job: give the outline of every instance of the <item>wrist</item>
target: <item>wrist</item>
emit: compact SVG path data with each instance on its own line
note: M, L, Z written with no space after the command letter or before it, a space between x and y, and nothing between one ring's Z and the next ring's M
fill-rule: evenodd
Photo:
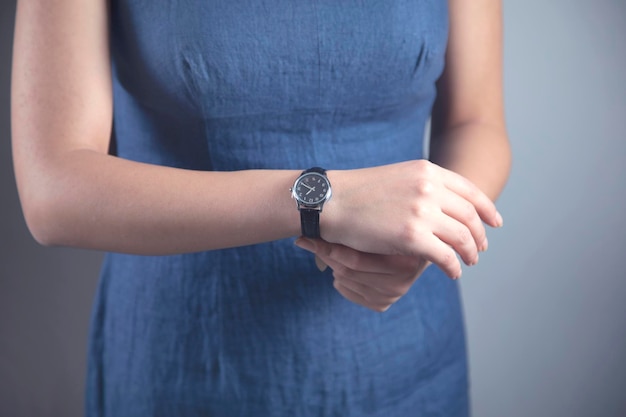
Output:
M332 187L328 178L326 170L320 167L313 167L301 172L291 188L291 196L296 202L298 211L300 212L301 228L301 235L307 238L317 239L321 237L320 228L320 217L326 204L332 198Z
M347 171L339 170L327 171L328 179L332 185L333 193L333 198L324 205L323 211L320 215L320 228L321 238L327 242L336 243L342 243L341 237L343 233L342 231L346 222L341 219L343 218L342 209L343 203L346 192L346 176Z

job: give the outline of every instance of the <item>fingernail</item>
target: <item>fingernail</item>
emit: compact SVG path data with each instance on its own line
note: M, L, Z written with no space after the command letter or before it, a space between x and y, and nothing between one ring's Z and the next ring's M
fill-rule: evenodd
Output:
M328 267L316 254L315 259L315 263L320 272L324 272L327 268Z
M503 219L500 213L497 210L496 215L496 223L497 227L502 227L503 225Z
M302 238L302 237L297 239L294 243L297 246L305 250L315 253L316 249L315 243L307 238Z
M487 237L485 237L481 245L480 251L483 252L487 250L488 248L488 241Z

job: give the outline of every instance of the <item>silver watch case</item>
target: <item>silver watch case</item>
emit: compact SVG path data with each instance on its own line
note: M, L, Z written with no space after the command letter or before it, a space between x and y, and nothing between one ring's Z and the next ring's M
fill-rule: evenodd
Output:
M291 192L291 196L296 202L298 209L304 208L309 209L313 209L317 210L322 211L323 206L332 196L332 188L327 176L317 172L306 172L298 177L295 181L294 184L290 190ZM298 187L301 182L306 178L311 176L318 177L322 179L327 185L327 191L323 197L317 199L312 202L306 201L301 199L297 192Z

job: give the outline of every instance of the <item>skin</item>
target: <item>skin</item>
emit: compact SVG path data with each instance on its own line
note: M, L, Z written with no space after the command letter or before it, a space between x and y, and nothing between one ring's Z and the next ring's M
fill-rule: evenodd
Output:
M299 216L288 190L300 171L278 170L223 172L200 172L139 163L107 155L112 121L112 84L110 70L106 2L75 0L20 0L17 11L12 79L12 144L17 185L27 225L37 241L45 245L59 245L138 254L169 254L208 250L251 244L300 235ZM440 93L433 114L432 162L421 160L358 170L327 172L333 187L333 199L325 206L321 222L322 241L298 240L300 246L308 249L333 269L337 291L349 300L377 311L384 311L408 291L415 280L431 262L455 279L462 273L457 254L468 265L478 262L478 252L487 248L485 224L496 228L503 224L493 202L505 184L510 165L510 151L504 123L502 99L500 1L490 0L450 0L451 28L446 70L439 83ZM260 202L254 206L239 203L245 199Z
M438 83L438 94L432 117L431 161L472 181L486 195L495 201L505 185L511 166L511 152L505 124L502 83L502 6L500 0L449 0L450 30L445 70ZM320 241L304 243L301 238L296 244L305 246L334 270L334 287L347 299L376 311L385 311L408 291L413 283L431 262L437 263L451 278L459 278L461 274L460 264L449 258L449 267L430 258L425 253L407 257L397 257L391 263L376 256ZM485 231L475 224L470 227L479 251L486 250L488 245L486 237L482 245L478 244ZM469 257L453 245L467 265L478 263L478 254L471 247ZM476 222L466 206L457 215ZM503 226L501 217L491 223L482 215L481 219L491 226ZM462 228L457 236L461 241L468 241ZM482 205L473 205L479 213ZM458 209L468 203L460 201Z

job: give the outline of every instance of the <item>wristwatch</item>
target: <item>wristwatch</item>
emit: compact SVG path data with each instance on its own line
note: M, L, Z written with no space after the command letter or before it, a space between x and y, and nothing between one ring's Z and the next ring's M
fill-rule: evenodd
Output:
M320 216L324 203L328 201L331 197L332 193L331 185L324 169L317 167L313 167L302 172L295 182L291 190L292 197L296 200L298 210L300 211L302 236L312 238L320 238L320 226L319 222Z

